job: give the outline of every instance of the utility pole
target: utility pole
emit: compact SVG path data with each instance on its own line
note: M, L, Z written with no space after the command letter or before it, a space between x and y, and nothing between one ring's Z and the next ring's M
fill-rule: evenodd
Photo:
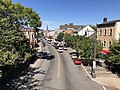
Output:
M94 34L95 32L94 43L94 59L92 63L94 64L92 64L92 68L91 72L92 78L96 78L95 70L96 66L96 43L97 31L95 29Z
M96 60L96 43L97 31L95 31L95 35L94 42L94 60Z
M94 50L93 55L94 53L93 58L92 64L91 71L92 78L96 78L95 70L96 66L96 44L97 32L97 28L93 31L86 31L89 32L94 32L95 36L94 37ZM96 24L96 26L97 26L97 25Z

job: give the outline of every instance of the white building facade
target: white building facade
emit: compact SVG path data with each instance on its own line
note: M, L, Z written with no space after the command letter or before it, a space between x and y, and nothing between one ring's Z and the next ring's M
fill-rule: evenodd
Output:
M86 26L85 26L81 29L79 30L78 28L78 35L80 36L84 36L88 37L92 35L93 33L94 35L95 30L91 27L88 25Z

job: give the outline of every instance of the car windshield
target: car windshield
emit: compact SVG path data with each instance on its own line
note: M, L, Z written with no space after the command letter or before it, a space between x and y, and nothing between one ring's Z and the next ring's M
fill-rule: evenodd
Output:
M62 50L61 46L60 48L59 46L59 50Z
M78 56L76 54L72 54L72 56Z

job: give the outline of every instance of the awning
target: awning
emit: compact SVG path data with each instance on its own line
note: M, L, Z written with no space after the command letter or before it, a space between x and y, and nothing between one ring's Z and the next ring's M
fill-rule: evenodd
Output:
M108 55L112 53L108 50L104 49L99 52L99 53L107 55L106 54Z

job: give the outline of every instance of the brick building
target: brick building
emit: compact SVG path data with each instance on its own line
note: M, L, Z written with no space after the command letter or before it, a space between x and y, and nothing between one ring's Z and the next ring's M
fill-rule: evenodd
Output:
M80 25L74 25L73 23L69 23L69 24L60 25L60 29L64 29L64 33L66 33L70 35L72 35L74 31L75 31L81 27Z
M97 40L98 40L102 41L100 42L103 43L103 49L105 49L109 50L110 45L111 45L114 40L118 40L120 36L119 37L120 33L120 20L107 21L107 18L104 18L103 21L103 23L99 24L97 24Z
M76 30L81 26L79 25L73 25L73 23L68 23L70 24L60 25L60 29L71 30Z

